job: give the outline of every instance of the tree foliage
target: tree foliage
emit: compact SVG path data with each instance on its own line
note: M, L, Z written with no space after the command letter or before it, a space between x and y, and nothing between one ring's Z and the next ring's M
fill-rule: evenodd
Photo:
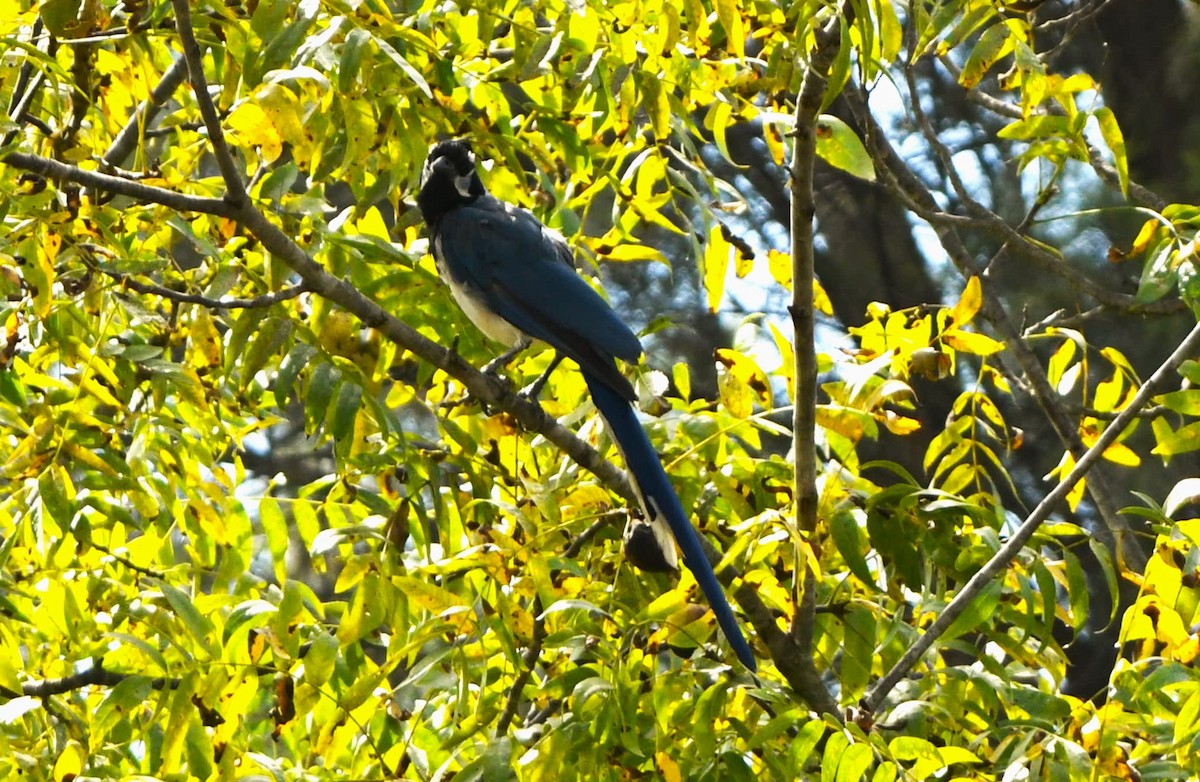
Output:
M1166 496L1131 495L1117 475L1144 462L1170 463L1200 448L1198 333L1183 338L1152 375L1088 329L1096 312L1147 319L1195 311L1198 205L1168 204L1135 181L1120 126L1095 75L1058 67L1056 54L1106 3L850 0L629 2L153 2L0 0L0 97L10 110L0 124L0 466L0 772L25 778L594 778L967 779L1181 778L1200 769L1200 693L1195 478L1180 480ZM510 368L511 383L475 371L496 351L456 308L437 277L412 199L429 142L450 135L471 138L493 194L531 210L575 246L585 274L619 263L692 265L716 314L739 287L770 287L792 297L791 313L757 313L715 352L717 394L693 393L693 368L660 355L635 369L646 424L693 519L715 545L764 666L756 679L734 663L689 577L635 572L619 550L632 493L576 371L559 368L537 405L513 391L548 366L550 351L532 349ZM947 301L869 307L847 350L814 343L813 312L832 312L813 270L816 160L874 185L926 230L928 250L946 257ZM1015 220L981 199L929 92L937 78L992 118L984 143L1008 150L1024 211ZM789 246L756 247L742 235L757 198L730 149L730 132L750 127L775 174L788 176L795 218ZM1113 289L1046 227L1107 204L1134 224L1110 254L1138 278L1135 293ZM1102 692L1066 694L1067 650L1102 599L1123 651ZM1000 259L1070 292L1075 309L1022 311L988 276ZM1035 418L1057 456L1029 509L1013 463ZM928 437L921 474L859 453L882 434ZM949 419L936 432L920 422L917 381L954 389Z

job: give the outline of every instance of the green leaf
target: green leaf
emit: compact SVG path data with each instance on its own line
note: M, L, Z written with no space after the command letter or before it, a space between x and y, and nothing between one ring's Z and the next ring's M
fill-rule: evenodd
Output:
M863 695L870 680L875 656L876 617L872 611L858 606L851 606L846 612L844 619L844 638L842 664L842 692L847 701L856 701Z
M306 433L314 434L325 420L327 412L335 391L339 386L342 380L342 372L330 362L326 361L317 365L310 380L305 400L305 411Z
M977 86L996 62L1013 50L1013 43L1010 32L1005 24L1001 22L991 26L981 35L963 67L959 78L960 84L965 88L970 89Z
M15 371L10 368L0 368L0 398L21 409L27 406L26 386Z
M415 68L391 45L381 38L373 35L373 40L382 52L397 65L407 78L428 98L432 99L433 95L429 85L419 71Z
M943 640L948 641L974 630L995 614L1003 589L1002 583L998 581L992 581L978 594L972 599L964 611L952 622L943 635Z
M830 520L830 530L835 544L851 572L866 586L871 589L877 588L865 558L865 544L855 512L848 509L844 509L835 513Z
M1113 162L1118 174L1119 184L1123 195L1128 197L1129 181L1129 174L1127 153L1123 135L1112 109L1106 106L1098 109L1094 112L1102 138L1113 155Z
M833 115L823 114L818 118L815 130L816 138L816 153L828 164L867 181L875 181L876 175L870 155L856 133L844 121Z
M181 620L190 634L212 659L217 660L221 659L221 650L213 639L214 629L212 623L197 610L190 596L173 585L162 583L160 588L177 617Z
M281 584L287 580L287 551L290 537L288 523L278 502L275 498L267 496L262 498L259 507L259 521L266 538L268 549L271 555L276 579Z
M339 387L331 421L330 432L336 441L344 441L348 447L353 436L355 420L362 401L362 387L356 383L347 380Z
M173 774L179 770L180 755L189 731L188 727L197 709L191 700L195 694L199 676L198 671L191 671L181 679L170 698L170 705L166 720L160 754L162 759L160 769L160 773Z
M301 342L297 342L288 353L280 364L275 380L274 389L277 406L284 407L290 403L295 380L300 371L307 366L318 351L314 346Z
M367 31L360 28L354 28L347 36L343 43L338 70L338 91L344 94L350 94L359 74L360 67L364 52L365 44L371 40L371 36Z
M211 778L213 771L214 748L211 737L203 724L198 720L194 720L189 723L187 733L187 739L184 746L188 764L188 778L203 780Z
M1178 256L1178 246L1173 240L1162 243L1150 258L1145 262L1134 301L1140 304L1149 304L1162 298L1174 289L1178 280L1176 260Z
M56 522L65 528L69 524L75 513L75 504L70 498L68 494L67 482L69 477L63 468L56 464L50 464L38 478L38 488L43 510Z
M307 651L303 658L304 666L304 680L315 687L321 687L328 682L333 673L340 646L337 638L329 633L321 632L311 640Z
M810 719L802 724L792 742L789 750L792 768L803 769L813 757L818 744L825 735L827 728L826 724L820 719Z
M736 0L713 0L718 19L725 31L727 49L734 58L742 59L745 55L744 44L745 34L741 14L740 3Z
M1167 429L1160 432L1159 426L1153 427L1157 444L1151 451L1154 455L1169 457L1194 451L1200 448L1200 422L1188 424L1176 430L1171 431L1168 424L1164 420L1161 425ZM1155 419L1156 423L1161 419Z
M268 601L259 599L251 599L238 604L225 620L222 639L223 643L228 643L238 629L248 625L252 628L262 627L268 625L277 611L277 607Z
M270 359L283 348L292 334L293 322L289 317L272 315L268 317L259 324L253 340L242 361L241 379L243 387L252 382L257 373L265 367Z

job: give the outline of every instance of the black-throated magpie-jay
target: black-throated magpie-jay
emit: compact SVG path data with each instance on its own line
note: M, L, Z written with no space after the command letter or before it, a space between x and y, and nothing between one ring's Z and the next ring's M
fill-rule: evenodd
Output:
M468 317L490 338L514 348L500 360L504 361L537 338L578 363L593 399L632 474L646 519L659 531L664 520L716 615L718 623L743 665L756 671L755 659L692 526L634 409L636 394L630 382L618 370L615 358L636 363L644 351L637 337L604 300L574 270L572 252L561 236L542 225L535 217L488 194L476 170L474 153L464 140L449 140L433 146L424 166L418 204L430 234L431 248L439 273ZM668 535L639 536L643 545L652 536L660 549L648 559L676 568L677 555Z

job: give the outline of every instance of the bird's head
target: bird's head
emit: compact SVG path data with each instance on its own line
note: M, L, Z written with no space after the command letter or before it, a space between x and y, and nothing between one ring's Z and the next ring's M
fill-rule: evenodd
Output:
M431 148L423 168L418 203L426 222L436 221L442 214L456 206L468 204L487 193L476 171L474 154L468 142L461 139L438 142Z

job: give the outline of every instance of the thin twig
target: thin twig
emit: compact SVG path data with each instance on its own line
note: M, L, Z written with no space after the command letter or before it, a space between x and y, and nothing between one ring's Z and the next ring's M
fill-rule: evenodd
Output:
M627 515L625 511L613 511L604 514L573 539L563 553L564 558L571 559L578 555L584 545L603 529L611 524L616 516Z
M39 71L34 75L33 58L25 57L19 70L10 100L10 104L8 108L8 118L17 122L25 115L35 95L39 90L44 79L44 71ZM31 40L36 41L42 30L43 24L42 18L38 16L34 23L31 34ZM18 131L14 129L5 134L0 141L0 147L8 146L16 136Z
M228 191L226 199L244 208L248 199L242 172L236 164L223 132L218 111L210 95L203 67L203 56L192 28L189 0L171 0L176 16L176 25L187 64L191 83L202 118L209 133L209 142Z
M129 569L146 576L162 580L166 580L166 575L163 571L159 571L136 564L127 557L117 553L105 546L92 541L90 543L91 547L103 553L118 563Z
M1093 445L1077 461L1076 465L1029 515L1014 534L1000 549L967 583L895 665L864 697L863 704L868 711L875 712L889 693L993 579L1006 569L1049 515L1051 511L1092 468L1101 459L1104 452L1125 430L1169 376L1173 375L1182 363L1200 351L1200 324L1198 324L1144 384L1127 407L1109 424Z
M152 283L141 282L130 275L99 268L100 272L116 279L123 285L145 295L156 295L179 303L194 304L215 310L230 309L245 309L267 307L297 297L308 290L304 283L250 298L218 299L179 291Z
M541 598L534 599L533 610L535 615L533 633L530 644L521 657L522 668L516 675L510 688L504 709L499 716L494 736L502 737L507 731L521 701L523 691L533 672L541 653L546 635L545 622Z

